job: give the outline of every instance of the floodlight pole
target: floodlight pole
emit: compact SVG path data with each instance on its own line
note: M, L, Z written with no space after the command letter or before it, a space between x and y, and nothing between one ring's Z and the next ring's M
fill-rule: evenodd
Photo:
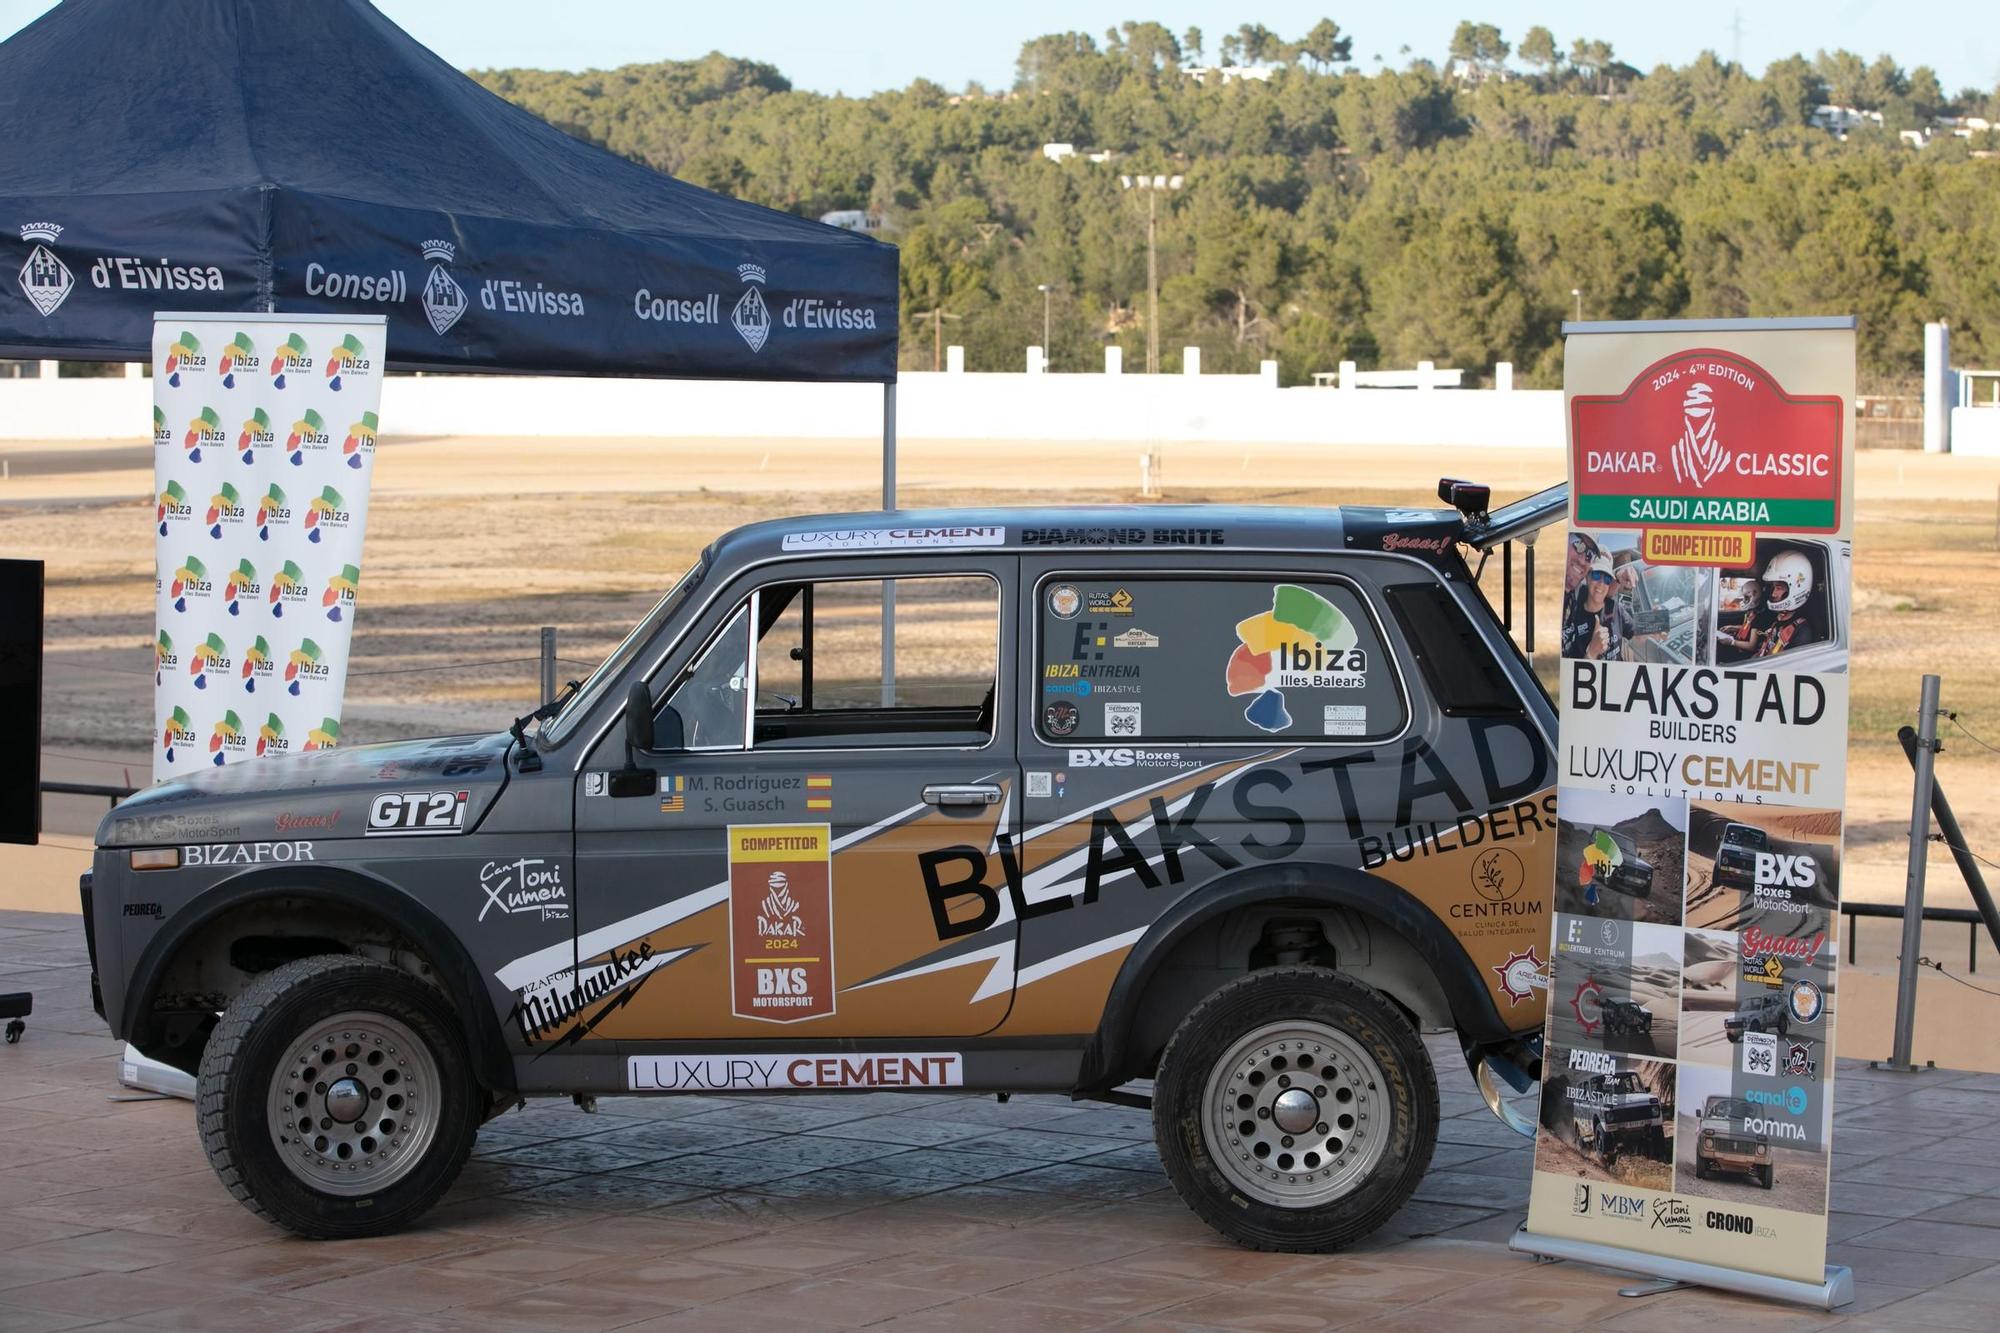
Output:
M882 487L884 511L894 511L897 507L896 393L896 384L893 379L883 385ZM882 705L885 709L895 707L895 641L894 634L895 584L892 578L882 582L881 637Z

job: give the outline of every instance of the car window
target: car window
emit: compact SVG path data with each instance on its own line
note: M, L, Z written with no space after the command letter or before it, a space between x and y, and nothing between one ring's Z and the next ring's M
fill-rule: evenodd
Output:
M749 607L739 607L669 695L658 717L665 727L656 726L656 742L661 749L713 750L742 748L745 740L748 691Z
M1376 742L1401 732L1407 718L1403 694L1369 609L1350 585L1332 580L1287 580L1254 576L1108 578L1089 574L1058 574L1037 587L1039 636L1035 725L1042 739L1061 744L1082 740L1169 739L1192 742L1254 742L1277 738Z
M790 582L768 585L758 591L754 745L758 748L843 748L865 746L981 746L992 737L1000 633L999 584L987 575Z

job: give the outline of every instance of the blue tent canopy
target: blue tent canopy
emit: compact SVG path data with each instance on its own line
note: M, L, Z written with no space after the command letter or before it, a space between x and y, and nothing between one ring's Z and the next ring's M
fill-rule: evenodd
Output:
M866 237L704 191L573 139L470 81L361 0L69 0L0 46L0 351L0 357L146 360L153 312L160 309L386 313L392 368L822 381L894 381L898 326L896 249Z

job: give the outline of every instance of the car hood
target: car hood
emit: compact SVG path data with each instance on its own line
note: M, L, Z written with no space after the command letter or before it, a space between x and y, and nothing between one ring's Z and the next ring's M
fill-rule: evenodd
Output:
M101 847L292 838L318 840L363 836L373 798L383 792L453 791L466 793L465 831L472 829L507 780L506 754L513 741L506 732L385 743L256 759L202 769L140 792L111 810L97 829L96 842Z

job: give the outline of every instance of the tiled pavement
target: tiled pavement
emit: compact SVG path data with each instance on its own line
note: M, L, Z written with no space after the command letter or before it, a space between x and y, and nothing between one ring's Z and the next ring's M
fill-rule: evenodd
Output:
M1679 1330L1705 1320L1744 1330L1843 1323L1853 1328L2000 1328L2000 1077L1940 1073L1900 1078L1841 1064L1831 1258L1854 1266L1860 1299L1835 1317L1695 1290L1623 1300L1620 1276L1571 1265L1540 1265L1503 1248L1525 1207L1529 1154L1479 1103L1449 1042L1436 1045L1446 1118L1433 1168L1414 1201L1365 1248L1330 1257L1254 1254L1224 1243L1182 1208L1159 1169L1143 1113L1046 1097L798 1096L780 1099L614 1099L590 1117L563 1103L538 1103L493 1122L450 1198L413 1232L364 1242L308 1243L278 1233L229 1200L201 1156L187 1103L133 1099L115 1084L116 1049L88 1004L84 947L77 917L0 912L0 989L34 989L37 1011L20 1046L0 1047L0 1331L83 1328L426 1330L503 1328L759 1330L877 1326L899 1329L1473 1329L1485 1333L1584 1327Z

